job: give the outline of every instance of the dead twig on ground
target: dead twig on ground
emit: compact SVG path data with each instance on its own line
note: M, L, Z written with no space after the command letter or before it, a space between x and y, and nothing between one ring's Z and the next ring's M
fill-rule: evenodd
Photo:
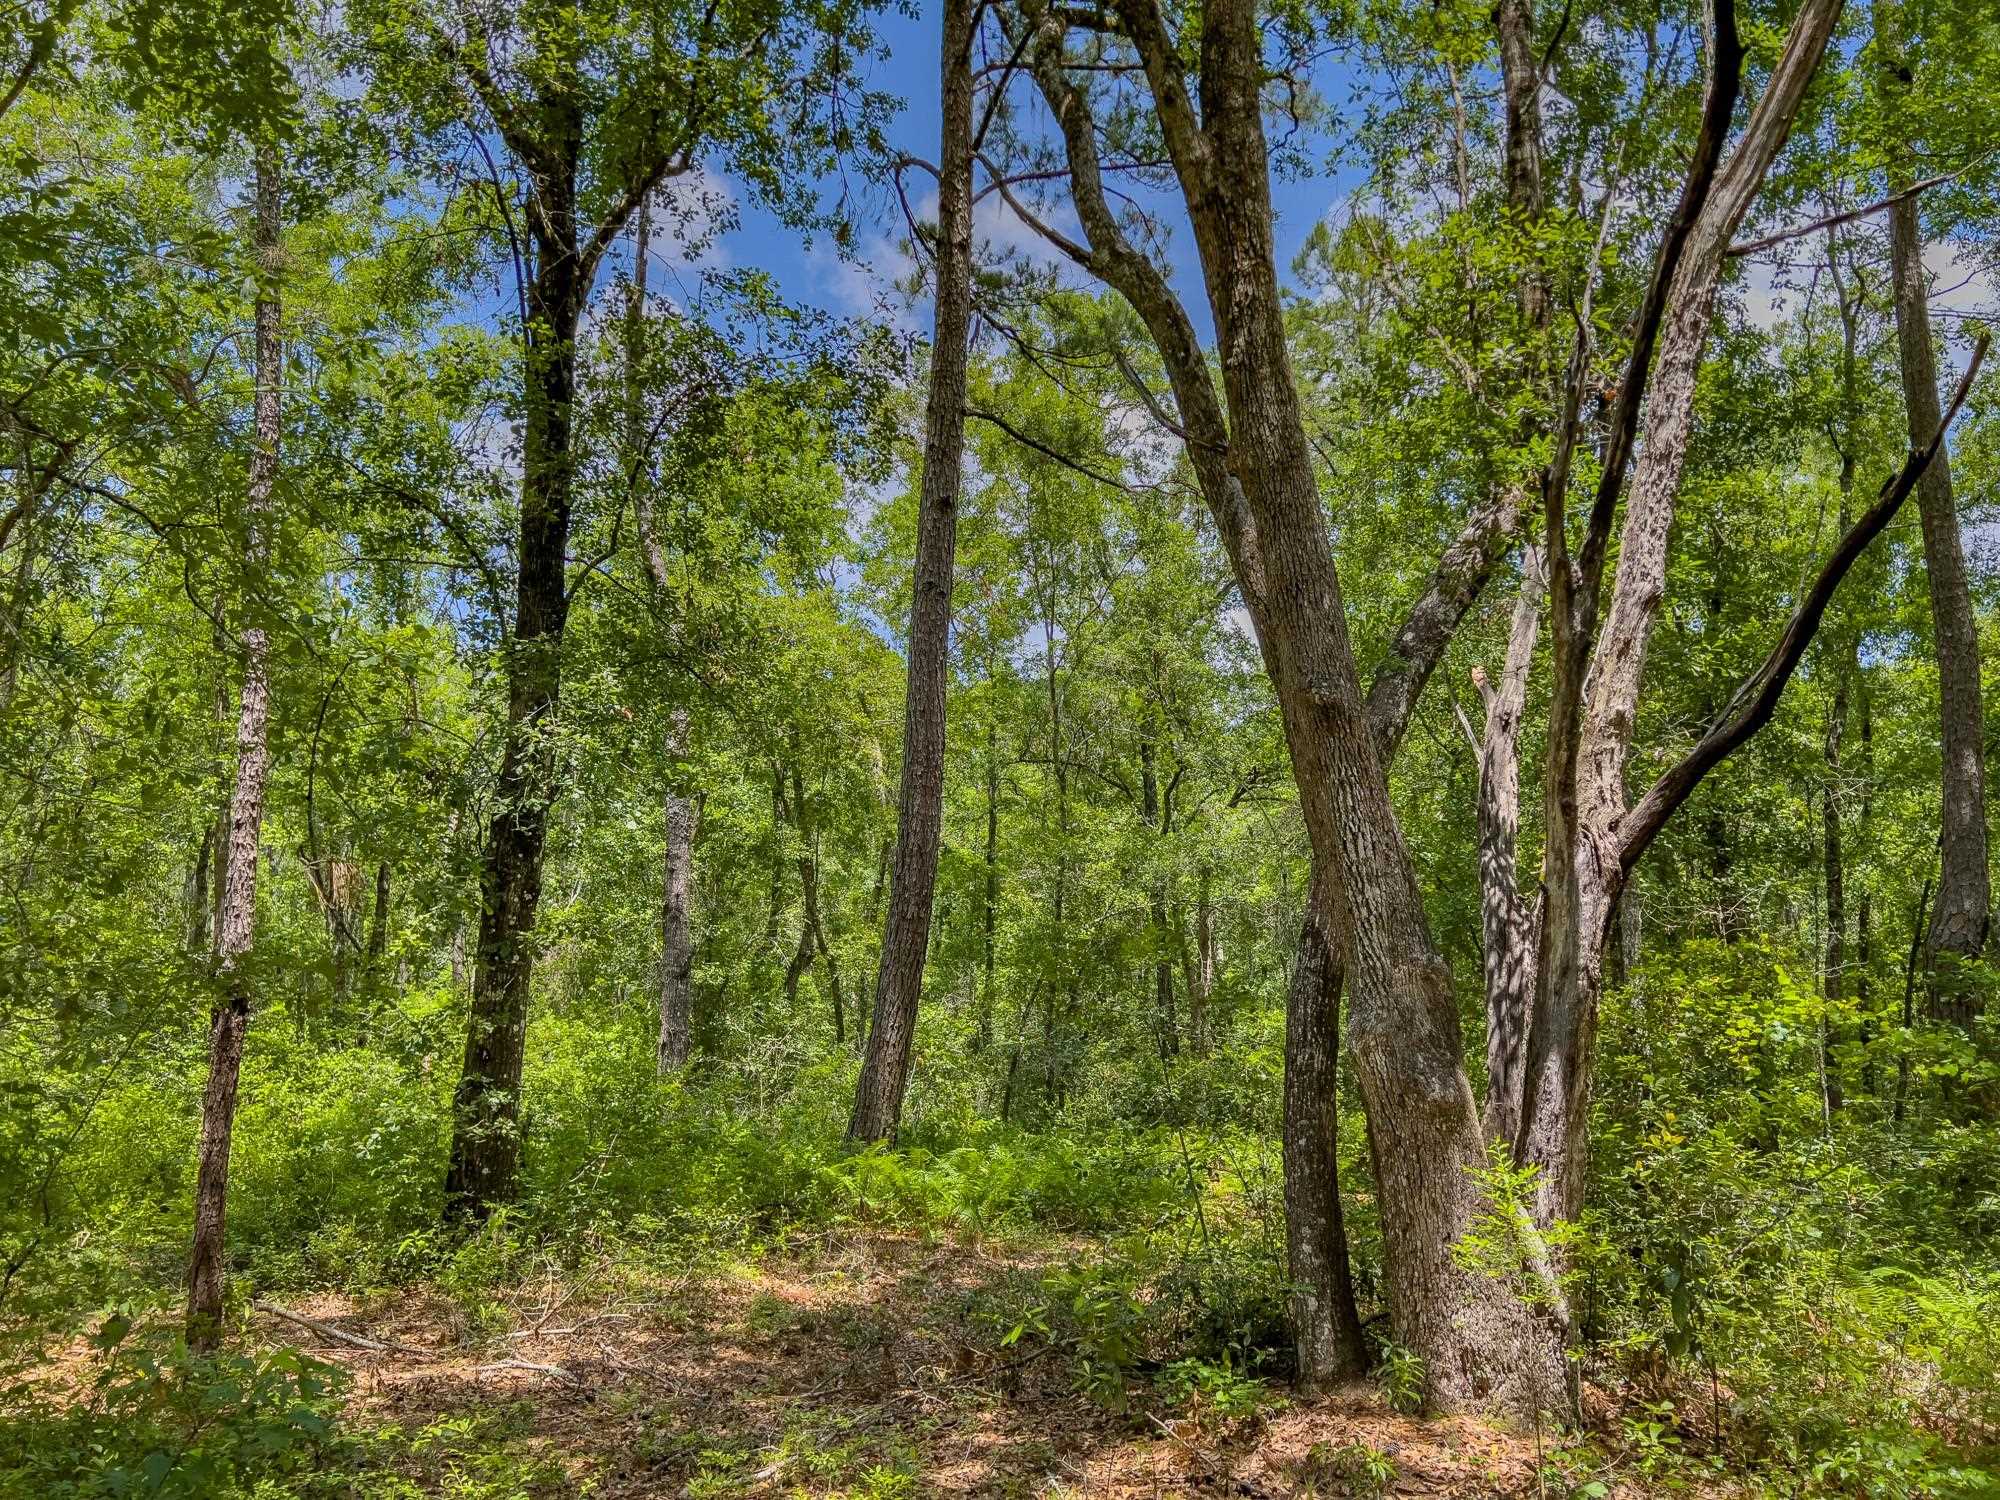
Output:
M371 1352L390 1353L425 1359L445 1358L444 1351L426 1349L355 1333L261 1300L252 1300L253 1310L293 1323L329 1339Z

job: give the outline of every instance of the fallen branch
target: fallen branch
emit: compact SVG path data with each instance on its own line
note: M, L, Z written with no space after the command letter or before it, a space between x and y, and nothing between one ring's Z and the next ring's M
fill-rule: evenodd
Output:
M475 1373L481 1374L512 1370L543 1374L572 1385L582 1386L583 1382L563 1367L550 1364L538 1364L514 1358L478 1366Z
M349 1331L260 1300L252 1300L253 1310L294 1323L326 1338L371 1352L395 1353L418 1358L431 1359L442 1357L439 1351L382 1340Z

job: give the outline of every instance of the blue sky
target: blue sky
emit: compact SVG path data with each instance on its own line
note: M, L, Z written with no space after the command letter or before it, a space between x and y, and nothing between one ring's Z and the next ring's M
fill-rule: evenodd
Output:
M665 275L664 293L673 296L676 276L692 288L692 273L704 264L770 272L785 297L843 315L889 318L905 329L929 332L929 306L911 306L893 285L910 270L899 249L908 232L893 194L851 171L846 180L860 219L855 254L843 261L823 234L809 244L725 177L711 177L697 189L723 194L734 203L737 222L692 264L656 244L655 282ZM912 155L934 161L939 150L939 16L928 2L917 17L890 11L878 16L878 31L889 55L870 64L867 85L904 101L888 129L892 144ZM1280 271L1285 271L1312 228L1352 186L1322 176L1299 181L1274 180ZM1175 204L1163 204L1175 281L1199 327L1208 330L1209 320L1184 216ZM997 244L1030 244L1035 237L994 198L982 203L978 230ZM908 181L919 214L926 213L934 201L922 173L912 173ZM829 198L842 184L831 178L820 185Z

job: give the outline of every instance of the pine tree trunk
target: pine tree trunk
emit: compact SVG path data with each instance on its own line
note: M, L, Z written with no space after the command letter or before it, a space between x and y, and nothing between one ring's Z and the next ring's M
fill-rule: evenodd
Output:
M898 831L875 1005L848 1134L856 1140L891 1140L900 1124L928 947L942 820L946 695L955 533L962 476L967 362L972 298L972 36L978 12L971 0L946 0L941 61L942 128L938 228L935 263L936 303L911 621Z
M216 972L223 994L211 1020L208 1073L202 1101L186 1328L187 1343L197 1351L212 1351L220 1341L224 1298L227 1200L232 1136L243 1050L252 997L245 964L254 942L256 879L269 764L268 632L253 620L243 631L243 679L237 725L237 765L229 812L226 862L216 938ZM257 149L254 172L254 242L263 280L255 306L255 384L253 442L246 497L242 600L252 614L264 606L264 575L268 569L270 516L281 443L282 309L277 280L282 267L280 170L275 149L266 143Z

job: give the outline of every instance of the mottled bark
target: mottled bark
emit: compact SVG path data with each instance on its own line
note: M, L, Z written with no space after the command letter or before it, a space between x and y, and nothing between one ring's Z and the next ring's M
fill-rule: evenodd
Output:
M1475 672L1485 707L1484 729L1479 739L1479 858L1486 1009L1488 1092L1483 1116L1487 1138L1510 1145L1518 1131L1527 1033L1535 989L1534 911L1519 884L1517 854L1520 815L1518 746L1529 676L1534 657L1544 585L1541 550L1531 546L1526 552L1502 670L1497 683Z
M657 1067L662 1075L680 1071L689 1059L692 1035L692 971L694 951L692 938L693 848L697 817L695 800L680 786L673 765L684 752L685 713L678 711L671 718L666 753L669 765L662 803L664 842L662 869L661 963L658 1002Z
M207 1078L203 1092L185 1336L194 1350L212 1351L220 1341L225 1283L226 1218L232 1136L243 1050L252 997L246 962L254 942L258 854L269 769L269 636L261 621L269 559L271 509L282 435L282 308L278 279L282 269L280 168L275 147L265 143L256 150L253 183L253 230L260 277L254 316L254 367L253 440L244 510L245 533L239 601L250 618L242 630L243 674L238 711L236 770L228 817L227 851L216 939L216 977L222 994L211 1019Z
M898 831L874 1010L848 1134L858 1140L890 1140L900 1124L929 939L942 816L946 688L955 533L963 463L966 379L972 288L972 36L979 10L972 0L946 0L941 51L941 128L939 214L934 264L936 300L911 618Z
M1544 920L1517 1156L1538 1168L1535 1213L1540 1224L1574 1218L1582 1202L1588 1158L1588 1116L1605 938L1632 851L1625 776L1648 643L1664 596L1670 527L1693 427L1695 386L1727 247L1791 127L1839 12L1839 0L1805 0L1741 137L1706 188L1702 163L1720 149L1740 58L1731 12L1717 10L1717 56L1696 163L1648 298L1657 298L1658 349L1649 373L1640 341L1616 415L1610 453L1575 576L1560 543L1560 517L1552 499L1551 562L1557 577L1557 702L1552 714L1545 817ZM1618 565L1602 632L1591 643L1596 591L1619 480L1635 434L1637 457L1618 547Z

